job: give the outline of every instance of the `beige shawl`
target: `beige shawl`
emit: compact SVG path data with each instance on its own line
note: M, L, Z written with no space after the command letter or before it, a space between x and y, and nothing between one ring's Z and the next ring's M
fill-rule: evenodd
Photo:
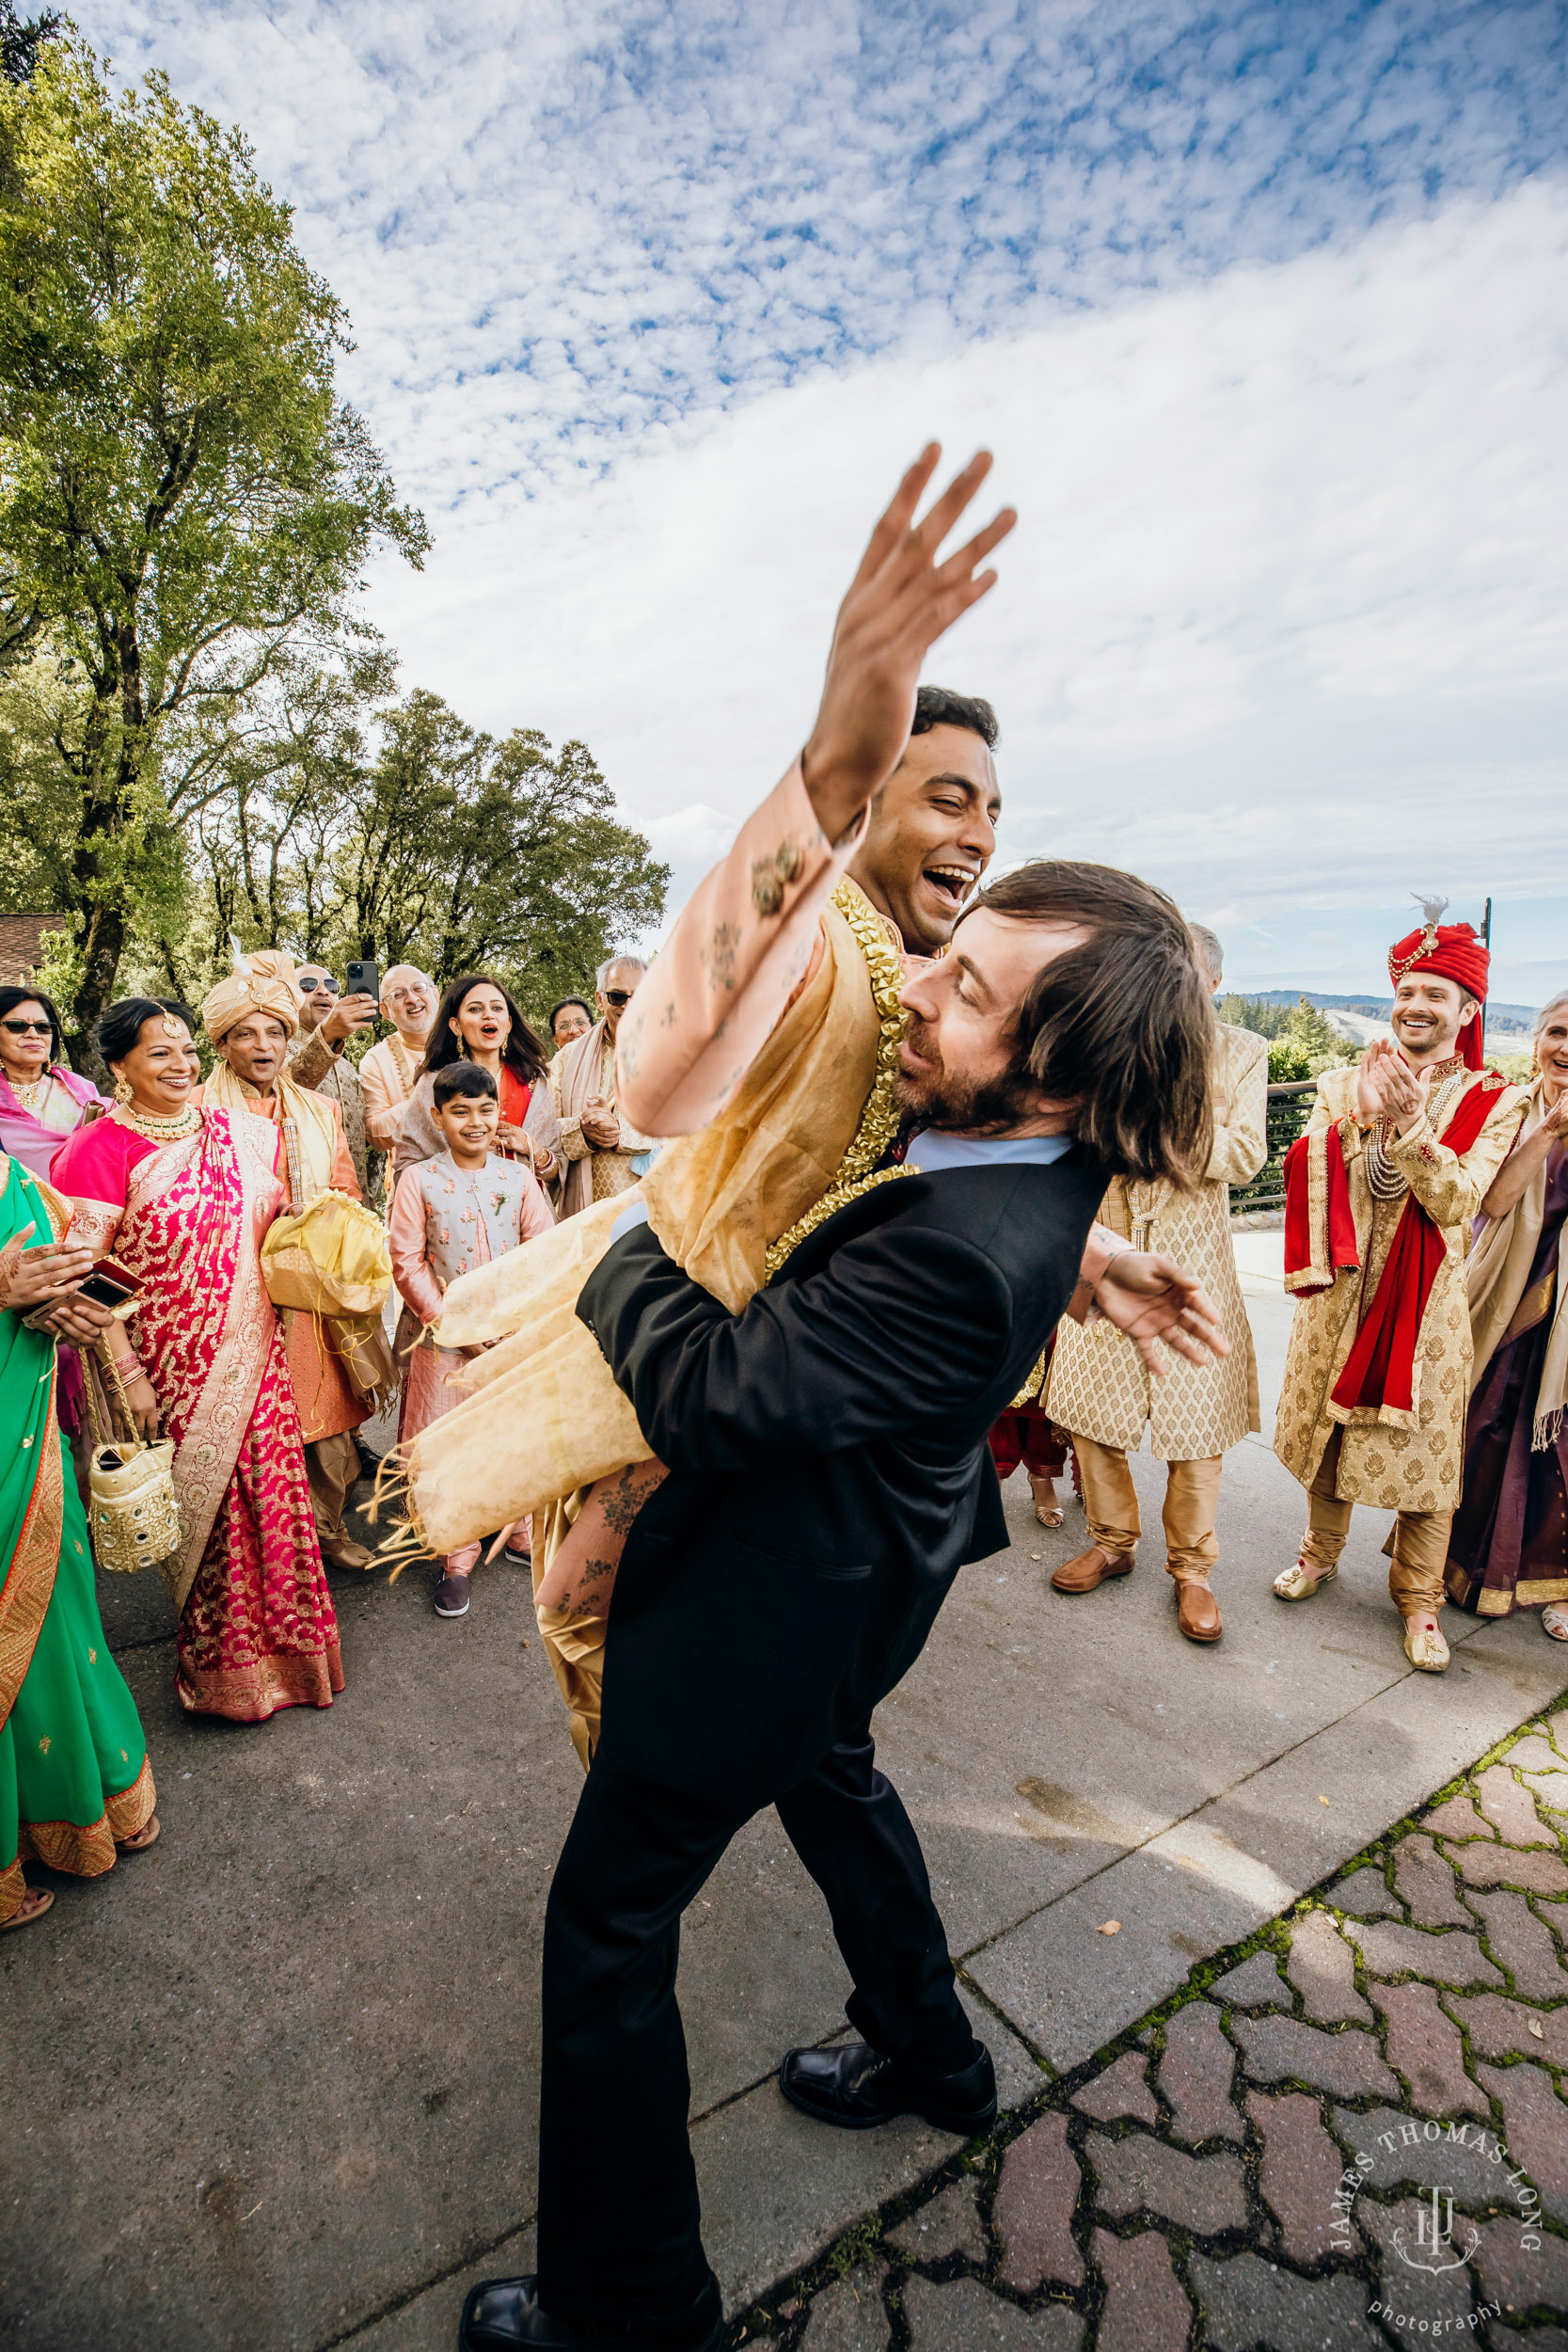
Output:
M1472 1393L1523 1304L1544 1222L1546 1167L1544 1160L1514 1208L1499 1218L1488 1222L1466 1264L1466 1288L1471 1318L1473 1356ZM1568 1401L1568 1313L1565 1310L1563 1270L1560 1250L1552 1324L1533 1413L1531 1449L1540 1452L1557 1443ZM1514 1150L1541 1124L1543 1082L1539 1073L1531 1084L1529 1106Z

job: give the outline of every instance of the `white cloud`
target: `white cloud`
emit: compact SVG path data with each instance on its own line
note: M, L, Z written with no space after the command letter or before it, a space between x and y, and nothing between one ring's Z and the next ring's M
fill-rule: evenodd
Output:
M832 610L879 500L930 429L959 454L983 437L997 450L996 491L1022 509L997 592L936 655L932 674L995 698L1004 717L1005 850L1051 849L1132 863L1173 887L1194 914L1256 924L1292 905L1325 915L1359 900L1402 907L1414 883L1480 889L1519 897L1568 890L1568 831L1561 818L1563 683L1559 632L1568 581L1568 474L1561 453L1568 296L1568 197L1538 183L1500 204L1464 206L1269 270L1248 270L935 360L903 357L768 395L577 492L495 494L482 513L449 523L427 576L379 579L375 607L416 679L491 727L525 721L590 741L626 805L641 819L681 819L670 853L706 849L781 768L809 724Z

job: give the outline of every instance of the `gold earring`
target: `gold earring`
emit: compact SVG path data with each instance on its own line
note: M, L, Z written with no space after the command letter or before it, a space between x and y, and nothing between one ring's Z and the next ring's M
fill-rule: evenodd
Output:
M116 1075L114 1091L116 1103L123 1106L130 1106L134 1100L133 1089L123 1075Z

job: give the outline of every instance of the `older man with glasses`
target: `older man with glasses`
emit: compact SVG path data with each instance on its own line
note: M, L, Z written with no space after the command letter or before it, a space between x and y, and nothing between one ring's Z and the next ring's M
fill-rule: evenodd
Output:
M342 1051L350 1035L373 1024L377 1008L368 993L342 997L339 981L325 966L308 961L296 967L295 977L301 997L300 1028L289 1046L289 1072L295 1084L338 1103L361 1196L370 1197L366 1118L358 1074Z
M559 1076L551 1081L561 1117L561 1154L568 1164L562 1180L560 1215L564 1217L629 1188L638 1176L633 1162L653 1148L650 1140L636 1132L619 1114L616 1091L615 1041L622 1017L648 966L635 955L607 960L596 974L595 999L601 1018L558 1057Z
M372 1045L363 1057L358 1071L369 1142L375 1151L390 1155L396 1149L409 1104L420 1076L439 993L432 977L410 963L390 966L381 982L380 1004L383 1015L393 1023L395 1034Z

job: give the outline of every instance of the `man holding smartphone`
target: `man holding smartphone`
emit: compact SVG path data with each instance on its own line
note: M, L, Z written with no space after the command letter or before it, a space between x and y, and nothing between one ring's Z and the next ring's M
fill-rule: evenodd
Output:
M370 1198L366 1121L358 1073L342 1052L350 1034L373 1025L378 1010L375 994L359 992L344 994L336 977L319 963L306 962L295 969L302 999L299 1032L289 1047L290 1074L297 1085L338 1102L361 1195Z

